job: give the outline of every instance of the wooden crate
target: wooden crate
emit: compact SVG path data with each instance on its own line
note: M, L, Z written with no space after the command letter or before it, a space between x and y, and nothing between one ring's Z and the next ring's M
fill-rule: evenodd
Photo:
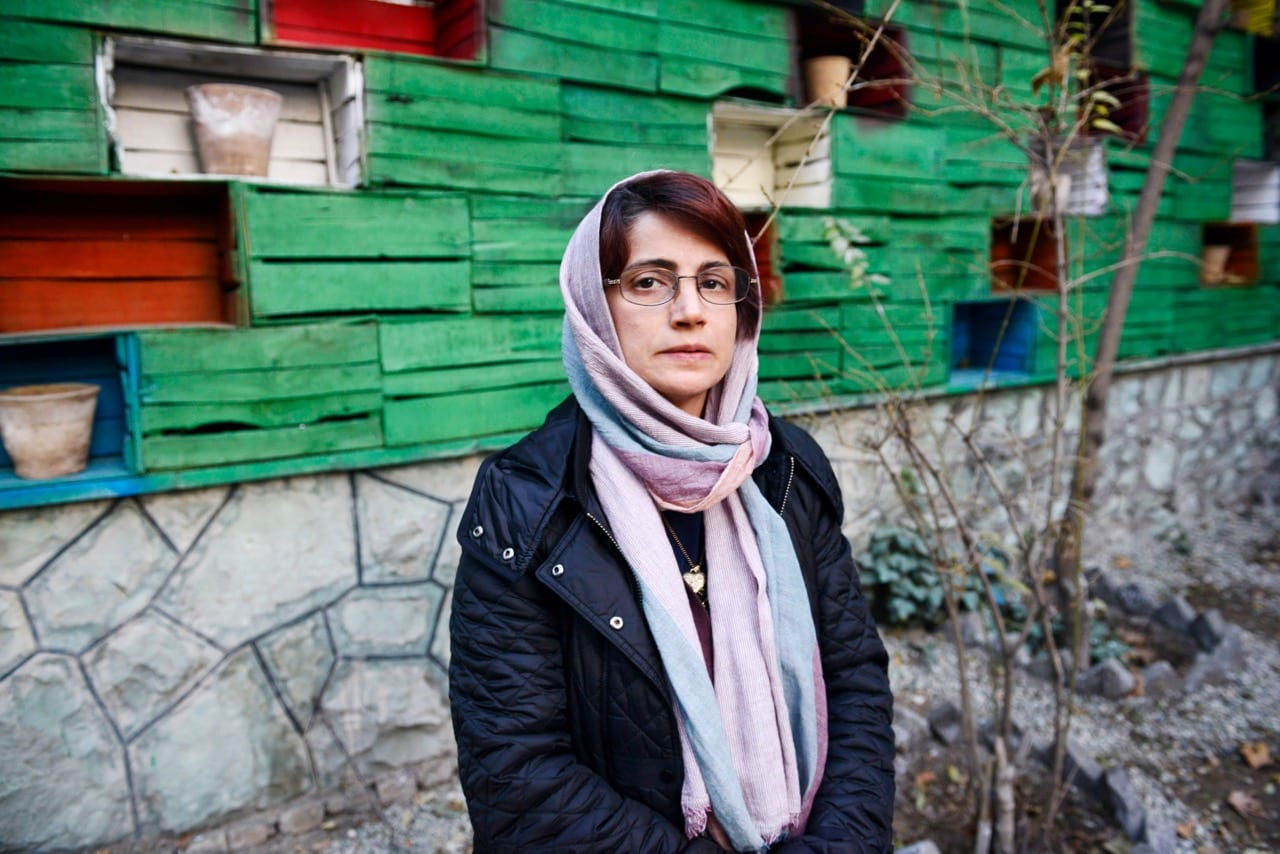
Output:
M5 171L98 174L107 172L105 134L94 78L92 34L87 30L0 17L5 37L0 44L0 102L0 163Z
M40 331L121 329L151 326L230 324L236 321L235 276L230 263L230 226L225 187L214 185L181 186L170 184L58 181L7 181L0 202L0 335Z
M237 196L249 280L249 301L254 318L265 322L311 315L359 314L393 312L462 311L470 308L471 250L470 215L465 197L453 194L424 196L387 193L348 194L287 192L245 187Z
M141 463L144 470L193 468L333 453L382 445L382 395L376 331L372 324L336 324L332 323L225 332L199 331L139 334Z

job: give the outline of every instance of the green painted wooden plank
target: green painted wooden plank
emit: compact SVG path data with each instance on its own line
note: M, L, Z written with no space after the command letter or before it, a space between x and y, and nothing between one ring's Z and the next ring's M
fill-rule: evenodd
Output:
M899 3L894 11L893 22L931 33L960 39L979 37L998 43L1033 48L1044 46L1044 29L1036 4L982 4L934 1L926 3ZM870 0L866 12L869 17L888 12L888 3L883 0Z
M558 284L545 286L515 287L488 287L478 286L473 290L472 303L475 311L482 314L539 313L553 312L558 314L563 311L564 306Z
M247 255L251 258L416 258L467 257L470 243L469 210L463 195L382 195L371 193L300 193L259 191L248 193L245 202Z
M765 309L762 324L762 337L774 332L819 331L831 331L839 326L839 303L833 302L819 305L789 306L784 303L771 306Z
M103 174L107 172L106 145L90 141L12 141L0 140L0 171L26 172Z
M791 241L782 243L780 252L783 267L788 270L798 268L833 270L845 270L846 266L842 258L826 243L799 243Z
M655 52L662 45L658 21L649 16L635 16L615 11L596 10L586 7L567 7L555 0L503 0L490 6L489 15L491 23L516 31L618 52L641 54Z
M545 224L531 221L517 222L506 220L491 220L474 222L474 237L473 252L476 260L490 263L501 262L558 262L573 231L556 223Z
M45 63L92 65L94 56L94 45L92 33L84 28L53 25L0 17L0 27L6 35L0 42L0 58Z
M792 46L786 35L767 32L745 34L712 27L704 27L678 23L664 18L660 20L656 48L664 66L669 59L675 59L748 70L785 77L790 71Z
M477 318L462 319L444 318L402 323L384 322L378 327L383 369L389 373L412 370L482 364L498 364L509 361L557 357L560 351L560 318L520 317Z
M270 429L233 431L224 433L210 433L188 436L156 436L144 438L142 445L144 464L148 470L224 465L232 463L316 454L375 447L383 442L382 427L375 414L352 420Z
M947 149L947 133L943 127L841 114L832 123L833 145L833 166L838 176L862 176L881 177L888 176L907 181L933 181L940 174L941 156Z
M490 26L491 67L495 68L647 91L656 91L658 83L658 57L648 53L627 53L547 38L497 26Z
M0 107L21 107L45 110L54 109L80 110L96 112L99 104L93 66L86 64L50 64L18 62L0 64Z
M754 90L781 98L787 97L788 74L777 72L769 68L759 69L716 64L675 56L663 56L661 63L658 89L664 93L707 98L714 97L736 90Z
M563 182L559 172L507 166L500 163L474 163L453 159L453 151L443 151L433 156L397 155L371 153L368 162L368 180L372 185L405 186L416 186L504 193L526 193L544 196L554 196L562 191Z
M474 286L485 286L558 287L559 275L559 258L555 263L509 263L505 262L489 263L476 260L472 265L471 279Z
M824 351L812 351L801 353L777 354L761 354L760 360L759 375L761 381L770 381L786 379L808 379L831 378L837 376L840 368L840 352L837 348Z
M521 109L426 96L414 99L399 93L376 93L370 93L366 106L367 120L372 123L452 131L489 136L536 140L560 140L562 119L558 114L533 112Z
M667 168L707 175L710 171L710 154L706 148L666 146L613 146L584 143L567 143L563 146L565 190L570 193L586 195L597 195L604 192L614 183L637 172L658 168Z
M250 300L253 312L257 317L350 312L432 310L457 311L469 308L471 275L469 261L366 261L349 262L253 262L250 266Z
M378 358L378 334L373 323L324 323L259 329L142 331L135 333L139 344L141 373L148 376L172 373L230 371L333 365L372 361Z
M572 230L596 202L595 198L578 199L572 198L532 199L527 196L489 195L476 195L471 198L472 216L475 221L503 220L514 225L528 221L557 224Z
M498 73L491 70L402 57L370 56L365 64L365 81L367 91L395 95L417 102L429 103L439 100L478 104L530 113L557 114L560 107L560 87L557 81Z
M748 2L740 0L659 0L659 15L665 26L679 25L729 33L744 34L786 41L789 37L789 11L784 4L771 4Z
M583 7L593 9L607 10L648 17L656 17L659 13L659 0L560 0L564 5L570 7Z
M414 372L387 375L384 379L383 391L387 398L395 398L446 394L560 381L564 381L564 369L560 358L506 364L499 369L488 365Z
M406 156L420 156L428 152L460 162L498 165L540 172L555 172L559 170L559 141L516 140L391 125L373 125L370 129L370 153Z
M884 242L889 239L891 218L884 216L846 215L841 212L814 214L803 214L785 210L775 221L779 239L785 243L789 241L826 242L827 220L834 217L843 226L860 231L872 244Z
M367 363L307 368L278 368L267 370L144 375L140 390L142 405L165 403L241 402L307 397L334 393L365 391L380 388L381 378L377 363Z
M253 0L168 0L159 3L155 0L7 0L3 12L14 17L36 20L77 23L121 29L200 37L232 42L251 44L256 41L256 4Z
M808 300L827 300L852 296L858 293L852 284L849 274L842 271L827 272L822 270L812 272L789 272L785 275L783 283L784 301L789 302Z
M567 383L557 382L523 387L387 401L384 414L386 444L390 446L427 442L435 442L531 428L541 423L548 411L561 401L568 392Z
M105 132L96 111L22 108L0 108L0 141L7 142L27 141L70 142L82 142L105 146Z
M884 331L887 323L890 328L907 330L938 329L949 323L950 313L945 306L921 302L899 303L881 301L875 304L861 303L840 305L839 328L844 332Z
M277 400L204 404L165 404L140 407L141 430L148 435L170 432L183 432L216 425L238 424L261 428L309 425L322 420L359 413L379 412L383 403L382 393L374 391Z
M705 134L708 106L704 101L691 99L653 96L631 91L609 89L565 82L561 91L561 108L566 117L633 123L649 123L659 126L699 126Z

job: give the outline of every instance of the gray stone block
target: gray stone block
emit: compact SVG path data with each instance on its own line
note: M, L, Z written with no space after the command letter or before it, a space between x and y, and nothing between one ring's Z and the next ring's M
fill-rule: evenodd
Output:
M376 781L375 788L379 801L382 805L387 806L398 803L405 803L411 800L417 792L417 784L412 774L405 772L400 772L386 775Z
M1155 600L1145 586L1137 582L1130 582L1119 587L1116 592L1117 605L1124 611L1134 616L1149 617L1156 611L1157 607Z
M984 719L979 726L979 734L984 744L990 752L995 752L996 729L994 721ZM1020 748L1023 736L1023 731L1016 721L1012 721L1009 736L1009 748L1012 753L1016 753Z
M1218 609L1210 609L1199 614L1192 623L1189 629L1191 635L1203 650L1212 651L1218 646L1222 639L1226 629L1226 623Z
M976 612L962 612L956 617L963 645L969 648L984 646L985 627L981 614ZM950 619L937 629L950 641L953 636L953 630Z
M1093 797L1101 797L1103 772L1101 767L1089 752L1078 742L1068 737L1062 771L1064 781L1078 790ZM1033 752L1045 766L1052 768L1054 759L1054 745L1050 743L1037 746Z
M4 674L14 668L24 659L36 651L36 643L17 592L0 590L0 674Z
M444 539L452 539L447 527L451 506L437 499L424 496L412 490L371 477L359 475L355 478L362 580L366 583L425 581L430 577L434 557Z
M17 587L26 583L35 572L45 565L82 531L107 510L109 501L96 501L0 512L0 543L4 544L4 559L0 561L0 584Z
M306 833L318 828L325 818L325 807L322 801L316 800L307 800L287 806L280 813L278 821L279 831L284 834L295 835Z
M226 833L222 828L202 833L192 837L185 850L186 854L218 854L229 851Z
M1143 847L1158 854L1177 851L1178 845L1178 839L1175 825L1172 819L1163 813L1152 810L1147 810L1141 843L1133 849L1132 854Z
M1079 677L1076 689L1079 694L1101 696L1110 699L1116 699L1129 695L1136 688L1136 678L1118 659L1109 658L1090 668Z
M145 612L107 638L84 657L86 667L103 702L126 737L131 737L190 689L198 679L215 666L222 656L221 652L197 636L154 612Z
M1103 784L1103 798L1117 823L1131 840L1136 841L1142 838L1145 821L1145 806L1134 790L1126 769L1121 767L1107 769L1104 775Z
M226 828L227 845L231 851L246 851L262 846L274 835L275 828L273 823L259 819L251 819Z
M145 834L169 833L211 823L237 812L260 810L301 794L309 784L308 762L304 744L292 727L271 690L251 648L236 653L169 714L141 734L129 747L140 820Z
M79 650L98 640L144 609L177 562L177 556L132 502L122 503L57 558L26 589L26 599L34 626L44 648Z
M122 838L133 832L124 759L120 746L73 658L45 653L29 659L0 684L0 816L0 847L22 850L79 849Z
M313 727L308 738L322 783L343 773L347 765L346 752L351 754L361 775L373 776L391 769L414 766L418 763L452 757L456 750L446 701L437 685L428 678L425 660L343 660L338 664L322 701L323 710L334 730L343 741L343 745L333 744L327 727Z
M1029 663L1027 667L1028 672L1039 678L1052 681L1057 678L1052 662L1047 653L1042 653ZM1058 657L1061 665L1061 671L1065 679L1069 675L1073 659L1072 651L1060 648Z
M928 718L930 728L936 738L945 744L950 745L960 738L963 730L962 725L962 718L960 710L953 703L945 703L930 711Z
M930 730L929 721L923 716L911 710L900 705L895 705L894 712L893 728L895 740L895 747L898 752L906 752L929 736Z
M444 592L438 585L424 583L420 584L356 588L327 611L338 653L345 656L386 656L412 654L426 656L431 640L430 635Z
M294 717L304 729L310 728L320 695L334 660L334 652L322 615L318 613L270 634L258 643L259 648L275 683Z
M330 602L356 584L355 541L350 490L344 477L300 477L242 485L216 516L157 599L158 606L228 650Z
M1158 660L1141 670L1145 695L1153 699L1158 699L1170 696L1179 692L1182 687L1182 682L1171 663L1165 660Z
M1172 630L1183 633L1187 633L1196 616L1194 608L1181 596L1177 595L1167 601L1156 610L1153 615L1154 619Z

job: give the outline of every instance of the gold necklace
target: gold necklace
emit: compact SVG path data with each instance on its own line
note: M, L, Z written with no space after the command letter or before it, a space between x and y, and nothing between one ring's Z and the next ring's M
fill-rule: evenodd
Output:
M661 517L667 529L689 566L689 570L681 572L684 582L705 607L707 603L706 592L706 576L700 564L696 564L692 559L672 526L665 516Z

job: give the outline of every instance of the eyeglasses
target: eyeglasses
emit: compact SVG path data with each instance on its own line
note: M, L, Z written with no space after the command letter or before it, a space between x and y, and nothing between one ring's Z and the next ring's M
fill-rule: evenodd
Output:
M646 306L660 306L674 299L678 292L680 279L695 279L698 294L705 302L716 305L729 305L741 302L747 295L750 287L758 281L747 271L739 267L725 266L717 266L704 269L696 275L679 276L672 270L661 268L643 268L624 271L620 279L604 279L605 287L616 285L623 299L634 304Z

